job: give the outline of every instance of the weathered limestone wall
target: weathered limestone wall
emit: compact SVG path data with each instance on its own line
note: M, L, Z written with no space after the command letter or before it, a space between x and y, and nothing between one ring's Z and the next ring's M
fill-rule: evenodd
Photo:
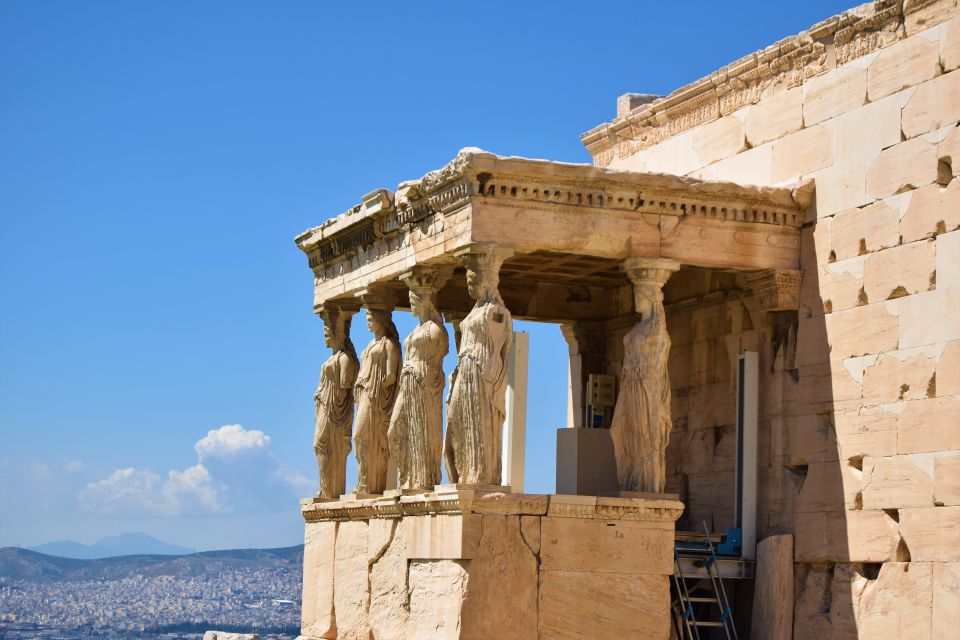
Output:
M669 576L673 570L674 522L683 506L675 500L520 495L457 491L351 502L306 503L303 511L306 518L304 591L301 640L324 638L378 640L464 638L558 639L567 638L637 638L665 640L670 637Z
M951 638L960 623L960 232L960 12L954 0L867 4L723 70L733 77L738 65L757 69L731 84L723 73L711 77L717 92L694 110L667 100L663 125L651 134L635 115L634 137L609 148L584 138L600 165L764 185L784 185L813 177L817 192L803 232L803 288L794 362L761 381L760 506L758 535L795 534L795 638ZM705 360L692 354L698 340L732 335L731 315L720 304L670 316L676 428L672 467L682 475L689 467L723 470L730 454L724 438L733 410L722 402L733 387L727 379L729 350L718 348ZM691 517L703 518L717 484L699 481L691 471L686 494ZM771 371L771 331L763 330L763 343L750 347L749 331L738 348L760 350L762 371ZM687 398L676 391L689 382ZM711 512L719 524L727 513ZM700 91L698 82L680 91ZM684 458L699 449L701 459ZM807 53L790 57L799 46Z

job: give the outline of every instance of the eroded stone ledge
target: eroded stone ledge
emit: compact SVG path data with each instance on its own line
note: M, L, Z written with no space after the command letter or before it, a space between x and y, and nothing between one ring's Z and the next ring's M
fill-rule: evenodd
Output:
M450 489L440 485L432 492L417 494L331 501L316 499L301 500L301 512L305 522L343 521L397 518L414 515L455 515L476 514L525 515L647 521L676 520L683 511L683 504L669 493L657 498L610 496L590 496L527 494L516 494L505 491L480 491L468 489Z

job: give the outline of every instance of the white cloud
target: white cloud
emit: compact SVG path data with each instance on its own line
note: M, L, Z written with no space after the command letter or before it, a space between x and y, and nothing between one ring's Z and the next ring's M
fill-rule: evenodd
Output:
M182 471L170 470L165 479L153 471L136 469L131 467L116 470L108 477L97 482L89 483L79 495L80 502L87 509L103 513L148 513L160 515L182 515L186 513L224 511L220 494L225 487L216 487L208 470L201 463Z
M165 476L148 469L127 468L119 469L100 481L89 483L79 494L80 504L89 510L100 513L125 514L150 514L171 516L218 513L233 511L253 513L266 507L272 508L286 503L296 496L311 492L313 483L300 472L280 462L269 449L270 437L260 430L248 430L236 423L211 430L193 445L199 460L195 465L183 470L169 470Z
M223 425L218 429L210 430L205 437L196 442L195 449L200 459L211 458L225 458L248 452L266 450L271 438L260 430L246 430L240 424Z
M297 491L298 493L309 492L313 489L313 482L308 479L304 474L292 467L280 463L269 475L268 480L287 485Z

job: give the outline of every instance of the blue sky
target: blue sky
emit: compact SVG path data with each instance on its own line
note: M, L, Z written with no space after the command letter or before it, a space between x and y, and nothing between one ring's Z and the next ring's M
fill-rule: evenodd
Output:
M312 396L324 358L321 322L311 314L311 274L292 240L297 233L349 208L374 187L390 187L442 165L466 145L501 153L589 163L578 134L614 116L616 96L630 91L664 94L848 7L842 2L647 3L633 2L470 3L36 2L0 2L0 481L0 545L32 545L65 538L86 542L126 531L144 531L173 543L200 549L297 544L303 536L296 499L313 491ZM565 423L566 349L557 327L531 325L531 362L528 418L527 491L550 492L554 484L555 428ZM359 349L370 339L359 316L353 334ZM413 327L409 315L398 314L402 335Z

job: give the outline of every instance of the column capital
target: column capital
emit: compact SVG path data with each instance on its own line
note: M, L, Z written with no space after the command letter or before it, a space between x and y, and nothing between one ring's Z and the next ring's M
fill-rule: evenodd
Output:
M769 269L751 273L745 275L745 279L756 297L761 311L798 311L803 271L788 269Z
M443 287L452 275L453 271L453 265L447 264L437 264L435 265L417 265L402 273L399 277L409 288L417 292L426 292L435 293Z
M397 293L392 288L382 284L371 284L366 287L357 291L355 295L361 302L363 306L369 309L374 309L386 311L392 311L395 307L397 303Z
M360 304L353 300L328 300L314 306L314 312L326 321L329 317L342 315L348 317L353 315L358 312L360 308Z
M472 270L488 270L498 272L501 265L508 258L513 256L515 252L513 246L494 242L476 242L455 250L454 256L459 259L464 266Z
M676 260L660 258L631 257L626 259L621 266L635 287L644 285L662 288L672 274L680 268L680 262Z

